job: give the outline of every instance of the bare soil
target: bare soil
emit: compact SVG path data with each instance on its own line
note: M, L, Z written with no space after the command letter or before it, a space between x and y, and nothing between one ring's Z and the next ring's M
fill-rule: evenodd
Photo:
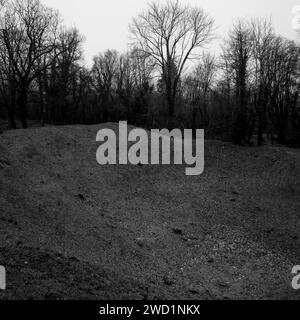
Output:
M7 268L7 291L0 291L0 299L224 299L300 299L300 293L292 289L292 267L300 264L300 151L276 146L244 148L216 141L206 141L205 157L206 161L204 174L197 177L187 177L183 166L98 166L95 156L98 145L94 139L98 130L107 126L117 131L117 124L38 128L25 130L7 131L0 135L0 264Z

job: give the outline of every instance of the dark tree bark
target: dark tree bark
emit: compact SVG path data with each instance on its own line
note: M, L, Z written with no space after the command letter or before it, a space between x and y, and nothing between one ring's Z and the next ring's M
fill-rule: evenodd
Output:
M22 126L24 129L28 128L27 117L27 113L28 113L27 109L28 95L28 89L25 84L20 90L19 101L19 105L21 118Z

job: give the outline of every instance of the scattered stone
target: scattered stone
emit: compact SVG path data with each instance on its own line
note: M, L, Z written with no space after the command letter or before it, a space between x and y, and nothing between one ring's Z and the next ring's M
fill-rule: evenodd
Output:
M173 283L172 279L168 276L164 276L163 281L165 285L170 286L173 284Z
M172 228L173 233L177 235L183 235L183 231L181 229L177 228L173 229Z
M191 241L198 241L199 240L199 236L192 234L193 235L189 235L188 239Z
M76 197L80 199L81 201L85 201L85 197L81 194L78 194Z
M269 234L274 232L275 231L272 227L272 229L265 230L266 233Z
M224 282L218 281L217 284L218 286L223 288L227 288L230 286L228 284Z
M145 243L145 239L143 238L137 238L136 241L137 245L141 247L142 249L144 247Z
M188 289L191 294L195 295L200 294L200 293L199 289L193 286L190 286L192 287L188 287L190 288Z
M72 262L80 262L80 260L75 257L71 257L70 260Z
M148 293L141 293L142 300L145 301L149 300L149 298Z
M0 158L0 168L2 168L10 166L10 162L6 159L2 158L1 160Z

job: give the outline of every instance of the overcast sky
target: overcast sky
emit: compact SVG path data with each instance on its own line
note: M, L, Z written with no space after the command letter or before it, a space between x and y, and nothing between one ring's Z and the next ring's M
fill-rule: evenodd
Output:
M90 64L93 56L102 51L109 49L116 49L122 52L126 51L127 46L129 42L128 35L129 35L128 26L132 18L138 14L141 10L147 7L148 0L40 0L45 4L51 7L58 9L64 19L65 24L69 26L76 26L85 37L85 43L84 45L86 61ZM286 37L295 39L295 32L292 28L292 12L293 7L300 4L300 0L197 0L182 0L181 2L200 6L215 19L217 30L217 36L222 37L227 34L233 21L238 18L249 17L272 17L276 32ZM216 46L216 41L210 50L215 51Z

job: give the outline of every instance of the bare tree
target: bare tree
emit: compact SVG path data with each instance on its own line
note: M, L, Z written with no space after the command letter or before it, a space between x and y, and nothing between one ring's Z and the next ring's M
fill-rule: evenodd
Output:
M147 55L138 48L134 48L129 52L129 56L132 62L132 66L134 74L135 88L140 91L143 91L145 88L149 86L151 81L153 78L153 70L154 64L153 59L147 58Z
M263 132L267 125L267 110L269 90L272 75L270 73L270 65L272 57L270 56L272 44L274 37L273 27L271 21L264 19L256 19L251 21L251 48L254 67L254 105L258 118L258 144L261 145L263 141Z
M197 115L199 111L201 112L202 122L206 129L207 128L208 122L208 113L207 109L208 105L208 94L212 87L214 79L216 75L216 64L215 57L208 53L202 56L199 63L196 67L191 75L186 78L185 84L187 91L188 99L190 103L193 107L192 118L192 127L195 131L196 127L196 121Z
M179 1L173 2L169 1L165 4L155 3L151 3L147 11L140 14L137 18L133 19L130 29L133 35L135 42L144 53L153 58L160 71L164 81L169 111L169 116L173 118L178 85L182 74L187 61L195 57L196 49L202 47L211 40L214 21L200 8L180 5Z
M238 21L230 32L228 40L225 47L223 58L225 60L224 64L229 67L231 75L232 73L236 105L235 106L233 130L233 139L235 143L242 144L249 142L251 133L248 116L249 116L249 96L248 91L251 51L251 35L249 27L245 22Z
M8 63L13 69L17 79L19 90L19 103L23 127L27 128L27 105L28 93L30 85L44 69L51 65L51 61L46 61L42 66L39 62L44 55L48 55L56 49L56 39L59 20L57 12L42 5L39 0L15 0L5 6L5 10L2 14L1 25L2 32L0 42L5 47L8 55Z
M9 63L9 58L4 46L0 49L0 96L5 107L7 111L9 122L9 128L16 129L15 115L16 107L16 76L12 66L10 62Z
M118 68L118 62L119 56L117 51L113 50L107 50L104 54L100 54L94 58L94 63L92 68L92 72L94 87L101 103L102 111L102 121L107 122L108 120L108 106L110 99L111 101L113 87L115 78Z
M292 41L285 40L280 37L276 37L273 42L270 58L270 75L271 73L270 81L268 113L270 120L277 133L279 143L285 144L286 140L289 123L292 122L292 131L299 131L296 125L297 119L300 115L296 111L297 102L299 98L299 81L300 59L300 51L298 46Z
M41 122L43 123L44 114L46 111L46 102L48 102L48 113L51 115L47 118L53 122L56 117L58 112L60 113L61 121L65 121L66 114L72 103L73 107L73 115L78 105L78 99L74 97L77 95L75 91L77 87L76 77L77 78L81 70L79 63L82 57L81 45L83 38L75 28L69 30L65 29L61 30L58 36L55 50L48 55L43 57L39 62L41 66L39 68L51 61L51 65L49 68L43 67L44 71L38 75L37 80L39 88L40 100L40 106Z

